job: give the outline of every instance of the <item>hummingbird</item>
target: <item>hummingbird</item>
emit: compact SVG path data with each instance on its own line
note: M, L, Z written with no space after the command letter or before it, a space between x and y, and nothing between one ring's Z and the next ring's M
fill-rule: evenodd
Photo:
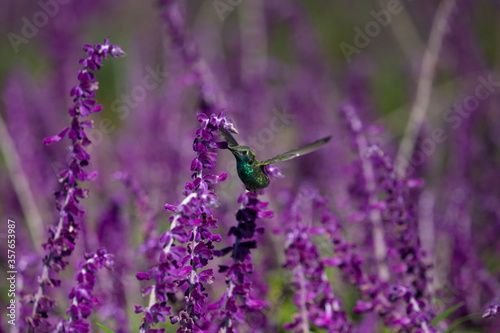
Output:
M227 142L227 147L232 153L236 159L238 176L245 186L247 190L254 192L264 189L269 185L270 180L265 170L265 166L269 165L276 162L284 161L316 151L330 140L331 136L323 138L306 145L285 152L270 159L263 161L256 159L255 154L251 148L247 146L239 145L232 135L227 130L221 129L221 134Z

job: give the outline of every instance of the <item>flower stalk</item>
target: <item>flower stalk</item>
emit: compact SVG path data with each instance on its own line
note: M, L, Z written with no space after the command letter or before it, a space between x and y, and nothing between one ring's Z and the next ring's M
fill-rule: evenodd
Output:
M212 269L201 270L213 259L214 242L221 241L221 236L212 234L209 229L217 228L217 220L213 217L212 210L218 203L218 199L213 189L214 185L226 179L227 174L223 173L219 175L204 174L202 170L209 170L214 168L217 155L214 150L226 148L226 143L218 143L213 139L220 129L238 133L231 122L222 112L217 115L213 114L209 117L199 113L197 117L201 127L196 132L193 149L198 154L193 160L190 168L193 173L193 181L186 183L184 193L185 197L182 202L176 205L165 204L166 211L174 213L170 218L170 229L160 236L159 242L162 248L159 258L159 264L153 267L147 272L135 275L140 280L155 280L153 285L143 289L143 295L149 295L149 303L147 307L136 306L135 313L145 313L140 327L140 332L163 332L165 329L152 329L151 326L165 320L168 315L172 324L179 324L177 332L186 332L199 331L205 322L205 314L202 310L209 298L205 290L205 284L211 284L214 278ZM180 291L184 294L184 303L179 313L173 315L170 304L175 303L175 299L171 296Z
M47 241L43 246L46 254L43 260L43 268L37 292L29 299L33 304L32 315L28 318L29 332L33 332L37 329L49 329L51 325L48 319L48 311L55 307L55 302L45 295L46 287L56 287L60 285L60 281L50 276L50 272L58 272L65 269L67 265L67 258L72 254L80 227L79 222L84 212L78 201L88 197L88 190L79 187L79 183L97 178L97 173L88 173L83 170L89 164L90 156L84 148L92 144L86 134L86 129L92 127L92 121L82 121L81 118L89 116L102 110L102 106L97 104L95 100L95 92L98 88L98 83L93 72L100 69L103 60L110 56L115 59L126 55L119 46L110 44L107 38L103 44L90 45L86 44L82 47L88 56L78 61L82 66L77 75L80 83L71 90L70 95L74 97L73 104L69 110L69 114L72 118L71 124L56 135L43 140L44 144L48 145L61 140L67 135L71 141L69 148L71 155L68 167L58 175L61 189L55 193L57 210L59 210L59 219L57 225L49 230L50 235Z

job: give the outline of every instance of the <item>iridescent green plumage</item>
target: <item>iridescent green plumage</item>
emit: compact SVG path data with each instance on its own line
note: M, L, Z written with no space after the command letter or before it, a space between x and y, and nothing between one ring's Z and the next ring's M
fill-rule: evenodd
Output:
M232 135L223 129L221 132L228 144L228 149L232 152L236 159L238 176L245 185L247 190L255 192L263 189L269 185L270 181L268 176L265 170L265 166L276 162L288 160L307 154L316 150L328 142L331 138L331 136L318 140L312 143L286 152L265 161L260 161L255 158L255 154L250 147L239 145Z
M228 149L232 152L236 159L238 176L245 185L247 189L254 192L262 189L268 186L270 182L269 178L264 169L264 164L256 159L253 151L248 146L235 145L237 146L228 146Z

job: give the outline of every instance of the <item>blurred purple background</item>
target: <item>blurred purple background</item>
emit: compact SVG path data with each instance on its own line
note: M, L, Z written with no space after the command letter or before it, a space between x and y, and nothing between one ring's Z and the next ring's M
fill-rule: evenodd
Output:
M500 318L493 315L500 310L500 120L500 2L495 0L389 1L211 0L165 0L145 2L42 0L38 2L2 0L0 9L0 118L0 216L2 220L0 268L8 272L8 219L15 221L16 325L9 325L8 311L0 318L1 331L26 332L43 265L49 228L57 225L59 215L53 193L62 189L57 177L72 162L68 137L47 147L42 142L70 125L71 88L79 84L80 59L86 56L81 45L102 43L107 38L126 52L125 58L105 60L100 70L94 72L99 83L95 98L103 111L90 116L95 127L88 129L90 162L85 172L98 171L97 179L80 184L91 193L80 205L85 214L78 218L79 233L66 270L50 275L61 280L61 286L44 291L55 303L47 318L53 331L60 318L69 318L70 292L84 254L103 248L114 255L114 269L97 272L94 293L98 300L88 321L91 332L100 332L97 322L117 332L138 332L144 314L134 314L134 304L147 307L150 298L140 294L152 281L139 281L135 275L157 265L161 248L157 238L171 227L164 204L178 205L184 198L183 191L192 178L193 142L200 124L196 115L224 112L238 130L237 141L251 147L260 161L328 135L334 136L326 146L309 155L278 164L285 177L275 179L259 198L275 216L255 221L264 231L255 235L257 247L251 251L252 274L248 275L252 295L266 303L259 311L246 307L238 329L243 332L329 332L500 332ZM218 148L214 174L228 173L228 179L212 187L218 198L212 210L222 241L214 244L217 251L236 242L227 230L236 225L235 213L244 208L237 200L245 190L236 173L235 160L229 151ZM206 266L214 270L214 284L206 284L207 303L202 306L210 321L209 304L217 301L227 288L225 273L217 270L232 260L214 257ZM180 291L168 296L173 316L186 308ZM10 302L9 283L2 275L0 303L4 309ZM196 325L212 332L225 325L196 319ZM172 324L168 321L151 326L173 332L183 325ZM436 324L435 318L458 304L457 309Z

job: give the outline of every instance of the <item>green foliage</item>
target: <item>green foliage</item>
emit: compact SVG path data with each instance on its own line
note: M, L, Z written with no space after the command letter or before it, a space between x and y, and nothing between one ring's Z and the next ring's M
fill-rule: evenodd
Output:
M465 303L463 302L461 302L457 304L436 317L431 323L432 327L436 325L443 320L447 318L457 310L462 307Z
M475 314L470 314L457 319L451 324L446 332L447 333L468 333L477 332L479 331L467 330L458 330L460 331L453 330L456 328L461 325L461 324L470 320L476 317L478 318L481 317L481 313L473 313Z
M115 333L114 331L110 329L99 323L96 323L96 325L100 327L104 332L109 333Z

